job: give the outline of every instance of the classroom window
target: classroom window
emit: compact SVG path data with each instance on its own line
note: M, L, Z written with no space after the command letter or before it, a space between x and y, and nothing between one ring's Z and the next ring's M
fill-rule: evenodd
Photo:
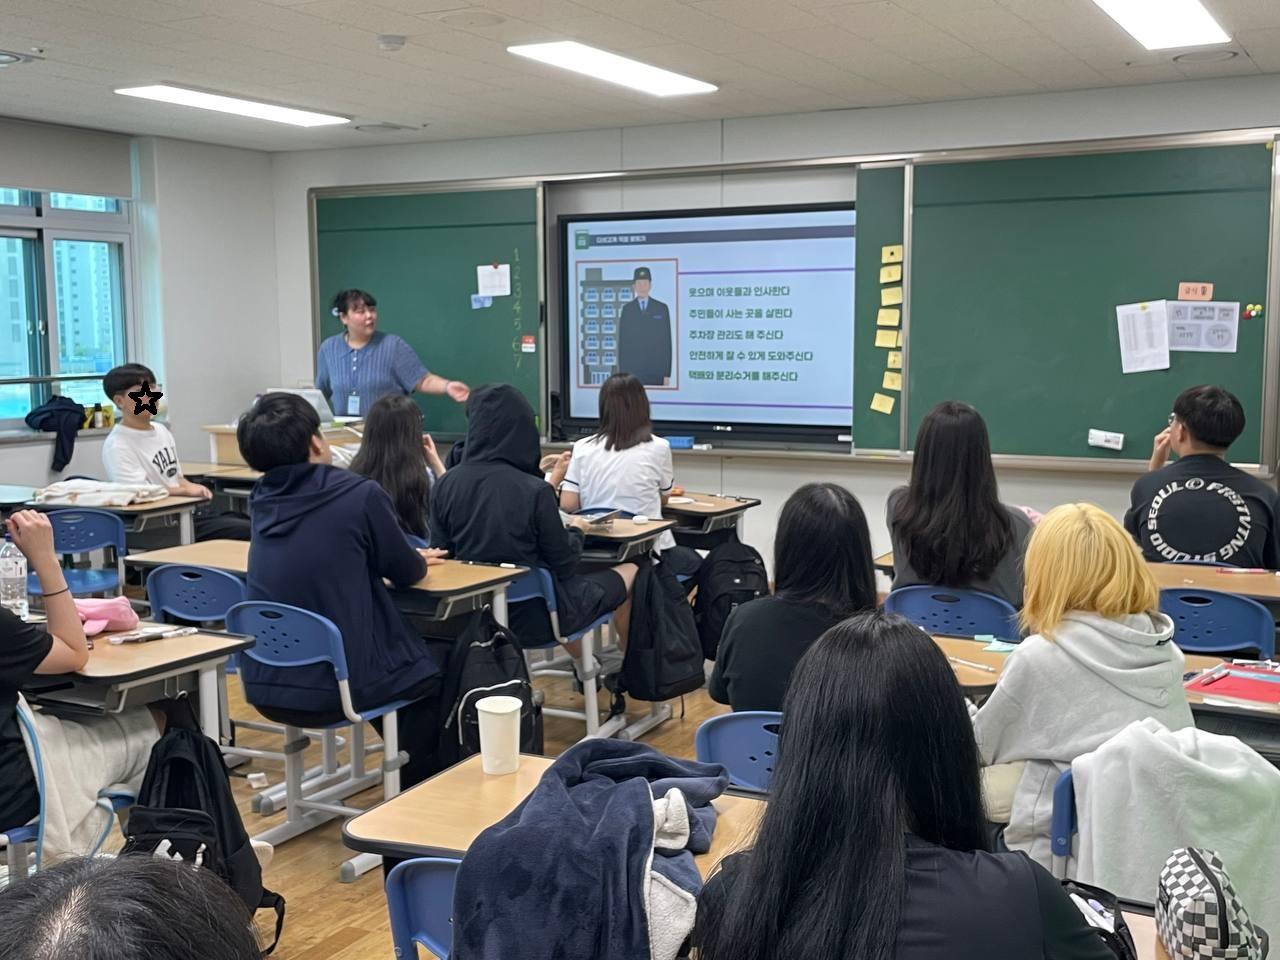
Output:
M127 360L130 289L130 245L129 204L112 198L73 194L36 194L0 187L0 428L19 427L28 412L58 394L90 406L101 401L101 377L112 367Z

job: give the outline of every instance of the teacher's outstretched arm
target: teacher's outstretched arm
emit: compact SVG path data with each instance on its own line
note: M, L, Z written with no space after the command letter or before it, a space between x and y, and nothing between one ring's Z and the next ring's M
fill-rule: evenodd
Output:
M417 384L416 390L424 394L443 395L459 403L465 403L470 393L470 388L466 383L456 380L450 380L433 373L428 373Z

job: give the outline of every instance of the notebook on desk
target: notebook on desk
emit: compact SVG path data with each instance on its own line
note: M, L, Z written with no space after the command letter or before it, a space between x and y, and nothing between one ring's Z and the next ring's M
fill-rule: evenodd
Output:
M1219 667L1202 674L1184 685L1186 690L1206 697L1272 705L1280 705L1280 664L1262 662L1245 664L1227 662Z

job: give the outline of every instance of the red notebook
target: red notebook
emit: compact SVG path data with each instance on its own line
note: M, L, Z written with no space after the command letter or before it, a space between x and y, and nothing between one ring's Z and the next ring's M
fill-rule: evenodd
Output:
M1221 697L1280 706L1280 671L1260 665L1225 664L1199 676L1185 685L1186 690L1208 697Z

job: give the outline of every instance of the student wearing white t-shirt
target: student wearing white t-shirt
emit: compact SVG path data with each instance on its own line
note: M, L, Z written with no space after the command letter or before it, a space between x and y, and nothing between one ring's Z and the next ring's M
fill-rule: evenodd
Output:
M111 369L103 379L104 394L123 412L120 421L114 426L103 444L102 456L108 479L120 483L163 485L174 495L210 500L214 494L206 487L188 480L182 473L173 436L165 425L153 422L153 412L128 395L140 392L145 382L154 393L156 386L156 376L150 369L140 364L126 364ZM241 514L228 513L217 516L197 517L196 539L249 539L249 519Z
M599 398L600 427L597 433L575 443L561 487L560 504L566 512L607 508L658 520L675 484L671 448L664 438L653 436L649 401L642 382L630 374L620 373L610 376L601 386ZM675 575L694 575L702 560L693 549L678 546L669 530L656 540L654 551Z

